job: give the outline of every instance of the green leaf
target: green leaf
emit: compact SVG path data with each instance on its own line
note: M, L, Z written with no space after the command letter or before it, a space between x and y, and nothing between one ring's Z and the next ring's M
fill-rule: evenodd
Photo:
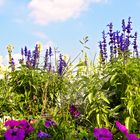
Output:
M88 99L90 103L92 103L93 95L93 93L91 93L88 95Z
M125 120L125 125L128 130L130 130L130 117L127 117Z
M106 103L110 104L109 100L105 97L103 93L102 93L100 97L102 97L100 98L106 102Z
M108 115L102 114L103 121L105 122L107 128L108 126L109 128L109 122L107 116Z
M118 77L118 73L116 73L111 77L110 81L110 85L111 83L113 85L117 78L115 77Z
M100 114L97 114L96 117L97 123L100 128L103 127L101 125L101 121Z
M117 105L115 108L111 109L111 112L115 113L116 112L123 106L121 105Z

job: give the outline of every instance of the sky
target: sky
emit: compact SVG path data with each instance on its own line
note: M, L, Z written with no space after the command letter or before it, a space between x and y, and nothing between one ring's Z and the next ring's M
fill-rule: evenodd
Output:
M41 43L43 47L43 51L42 56L46 49L50 46L57 48L62 54L66 54L71 58L69 59L74 59L76 56L83 48L79 41L83 39L86 35L90 38L87 44L90 49L88 50L85 49L89 55L90 59L94 59L96 53L98 55L98 43L101 39L102 33L103 30L107 30L107 24L112 22L115 30L121 30L121 23L122 19L128 20L128 16L132 18L132 25L134 31L140 32L140 16L139 12L140 6L140 0L0 0L0 59L1 63L6 63L8 54L6 49L9 44L14 46L13 55L15 59L19 59L20 49L26 46L30 49L33 49L37 42Z

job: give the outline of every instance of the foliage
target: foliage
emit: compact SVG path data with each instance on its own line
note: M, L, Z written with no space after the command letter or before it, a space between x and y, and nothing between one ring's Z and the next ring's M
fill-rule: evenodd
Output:
M56 49L53 50L50 46L46 51L43 64L40 58L41 49L41 45L37 44L32 52L26 47L21 49L21 58L19 61L19 66L17 67L12 56L12 45L8 46L9 62L9 70L0 72L4 75L0 80L0 117L10 116L16 120L26 119L33 126L34 131L27 135L24 139L43 139L42 137L48 137L48 139L58 139L67 140L71 139L84 140L94 140L95 138L100 139L100 132L102 136L117 139L128 139L132 137L140 136L140 78L140 61L137 42L137 33L132 34L131 18L128 18L128 22L126 25L125 20L122 20L122 31L113 31L113 23L108 24L109 29L108 33L102 32L102 41L99 42L100 53L99 54L99 61L93 62L90 61L86 52L82 50L80 54L82 54L81 58L76 65L72 64L75 59L71 60L66 60L62 54L57 54ZM5 130L4 124L6 120L1 120L0 127L0 135L3 136L4 132L10 133L10 131L18 131L19 127L13 128L16 130ZM90 49L87 44L88 40L87 35L81 42L85 49ZM125 131L119 128L125 128L128 134L120 133ZM93 136L93 130L96 132ZM116 121L120 122L115 125ZM25 134L22 130L20 133ZM107 46L110 50L108 52Z

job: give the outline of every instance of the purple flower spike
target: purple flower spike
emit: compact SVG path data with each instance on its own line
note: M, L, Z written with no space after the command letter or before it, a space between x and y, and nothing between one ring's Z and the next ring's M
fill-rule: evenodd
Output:
M52 126L57 126L55 122L53 120L49 119L48 118L45 122L45 127L48 128Z
M27 47L25 45L24 53L26 57L27 55Z
M134 35L133 48L137 58L140 57L138 55L138 51L137 38L137 33L136 31Z
M102 34L103 42L102 40L103 53L105 60L107 57L107 45L106 40L107 36L105 35L105 31L103 31Z
M123 125L118 121L116 121L116 126L118 127L119 131L120 131L124 134L127 135L128 134L128 130L125 125Z
M5 140L24 140L25 136L25 131L23 129L17 128L13 128L15 129L8 129L4 134Z
M132 29L131 26L132 21L131 23L131 17L128 18L128 23L126 28L126 32L129 34L130 34Z
M112 140L113 138L113 136L111 132L106 128L94 128L94 137L98 139L96 140Z
M47 138L51 138L51 135L46 133L42 131L39 131L38 134L38 138L43 138L41 139Z
M54 54L52 54L52 49L53 48L49 47L49 55L50 57Z
M113 29L113 26L112 22L107 25L109 28L109 33L112 33Z
M63 60L61 53L59 57L58 72L60 76L62 76L64 69L67 65L64 59Z
M126 30L125 20L123 18L122 23L122 31L125 32Z

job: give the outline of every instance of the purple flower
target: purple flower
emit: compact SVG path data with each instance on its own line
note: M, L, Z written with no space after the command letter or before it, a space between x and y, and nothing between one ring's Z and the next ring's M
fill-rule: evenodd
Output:
M51 58L52 54L52 49L53 48L49 47L49 55Z
M58 72L60 76L63 74L64 68L65 67L68 65L66 64L65 60L63 60L61 53L59 57Z
M24 52L25 56L27 56L27 47L25 45Z
M28 134L34 130L34 129L30 124L30 123L25 120L20 120L19 123L19 125L17 125L25 131L25 134Z
M28 50L27 55L27 59L26 63L27 67L31 66L31 52L32 51Z
M5 122L5 126L11 129L19 125L18 121L14 120L9 120Z
M130 34L132 29L131 26L132 21L131 23L131 17L128 18L128 23L126 27L126 31L129 35Z
M49 54L48 53L48 49L46 49L45 55L44 68L44 69L47 68L48 64L48 58Z
M127 139L128 140L140 140L140 138L137 138L136 134L128 134L126 135Z
M107 47L106 38L105 31L103 31L102 34L103 41L102 42L103 52L104 58L107 58Z
M99 42L100 54L102 64L105 64L105 61L103 48L102 42L101 41Z
M79 118L80 114L80 111L79 113L77 109L74 105L70 105L70 107L69 111L72 117L77 118Z
M45 122L45 127L48 128L52 126L57 126L55 122L53 120L49 119L48 118Z
M96 140L112 140L113 138L112 133L106 128L94 128L94 137L98 139Z
M8 129L4 134L5 140L24 140L25 136L25 131L23 129L17 128L13 128L15 129Z
M107 25L109 28L109 33L112 33L113 29L113 26L112 22Z
M137 47L138 49L137 40L137 32L135 32L134 36L133 47L135 54L136 52L136 56L138 59L138 51Z
M125 32L126 30L125 20L123 18L122 23L122 31Z
M127 130L126 126L122 125L119 121L116 121L116 126L118 127L119 131L120 131L124 134L127 135L128 133L128 128Z
M51 135L46 133L42 131L39 131L37 136L39 137L37 138L43 138L41 139L47 138L51 138Z

